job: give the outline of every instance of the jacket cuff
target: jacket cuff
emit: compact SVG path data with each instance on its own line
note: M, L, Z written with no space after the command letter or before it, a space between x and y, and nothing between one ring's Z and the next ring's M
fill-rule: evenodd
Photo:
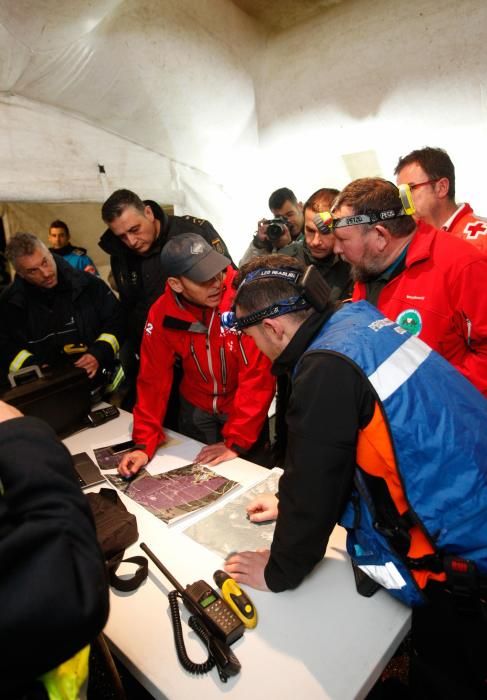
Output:
M114 354L112 349L109 344L108 344L103 341L97 341L87 349L87 353L92 354L96 358L99 363L101 369L102 369L113 363L114 358Z
M249 450L242 447L228 440L224 440L225 447L235 452L240 456L244 456Z

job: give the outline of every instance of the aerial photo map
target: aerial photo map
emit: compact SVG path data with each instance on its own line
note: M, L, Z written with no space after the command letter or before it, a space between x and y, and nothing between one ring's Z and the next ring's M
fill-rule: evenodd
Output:
M196 463L174 469L164 473L153 476L144 469L140 470L136 477L129 481L118 475L107 474L106 478L118 489L141 505L148 509L154 515L168 524L212 503L235 488L239 486L237 482L229 480L206 467Z
M268 548L272 542L276 522L253 523L247 518L246 507L252 500L264 493L276 493L278 489L278 482L283 470L273 469L265 480L227 503L221 508L187 528L184 533L202 545L215 552L224 558L233 552L263 548Z

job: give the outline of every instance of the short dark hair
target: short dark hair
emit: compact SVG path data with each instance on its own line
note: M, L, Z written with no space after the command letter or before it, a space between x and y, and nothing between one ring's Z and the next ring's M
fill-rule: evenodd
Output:
M32 254L38 249L44 250L49 253L47 246L38 238L34 234L25 232L18 232L12 236L8 242L5 249L5 255L9 262L16 268L16 260L21 257L33 255Z
M238 288L234 302L247 314L264 309L279 301L289 299L297 294L296 287L288 281L273 277L259 278L242 285L245 278L249 273L259 269L277 269L282 268L294 270L301 272L305 272L305 265L294 257L277 254L256 257L251 260L240 269L234 281L234 286ZM292 312L293 317L297 320L303 320L309 315L310 309Z
M400 209L402 205L397 186L391 182L381 178L361 178L352 182L341 191L334 202L333 210L345 206L350 206L355 214L367 214L378 211L384 211L392 209ZM412 233L416 225L412 216L401 216L393 219L381 221L382 225L394 236L398 238L404 237Z
M145 205L138 195L127 189L119 189L112 193L102 206L101 213L102 219L108 224L120 216L127 207L132 206L139 212L143 213L145 209Z
M281 188L276 190L270 195L268 203L269 208L271 211L283 207L286 201L290 201L293 205L297 205L298 201L295 195L291 189L287 188Z
M70 235L70 232L68 226L64 221L60 220L55 220L49 225L49 230L53 228L58 228L63 229L68 237L69 239Z
M303 212L310 208L315 213L327 211L331 208L334 201L339 193L339 189L329 188L321 188L313 193L307 200L303 206Z
M404 157L400 157L396 166L394 173L397 175L405 166L417 163L423 170L430 179L448 178L449 183L448 198L453 201L455 200L455 170L454 165L446 151L441 148L426 147L412 151Z

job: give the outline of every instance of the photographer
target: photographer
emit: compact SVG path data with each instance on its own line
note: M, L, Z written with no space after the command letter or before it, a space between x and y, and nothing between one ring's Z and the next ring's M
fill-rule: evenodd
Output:
M278 217L274 219L261 219L258 223L258 228L250 244L239 263L239 267L245 264L253 258L278 252L283 248L291 244L292 240L287 221L284 217Z
M289 244L302 238L304 222L302 203L298 201L293 191L288 188L280 188L272 193L269 198L268 205L274 217L272 220L262 219L258 222L258 229L239 263L240 267L253 258L277 252Z

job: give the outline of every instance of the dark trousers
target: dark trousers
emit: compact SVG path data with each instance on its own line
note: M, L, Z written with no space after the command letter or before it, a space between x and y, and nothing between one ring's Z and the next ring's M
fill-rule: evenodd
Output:
M179 401L179 432L206 444L213 444L222 441L222 429L228 417L224 414L211 414L195 406L180 396ZM265 467L270 467L271 458L268 420L266 419L258 439L251 449L241 456L245 459Z
M458 612L452 595L443 589L443 585L432 582L425 589L429 602L427 606L414 609L412 619L412 647L410 669L410 694L416 700L485 700L487 696L487 621L480 611L476 613L468 614Z

